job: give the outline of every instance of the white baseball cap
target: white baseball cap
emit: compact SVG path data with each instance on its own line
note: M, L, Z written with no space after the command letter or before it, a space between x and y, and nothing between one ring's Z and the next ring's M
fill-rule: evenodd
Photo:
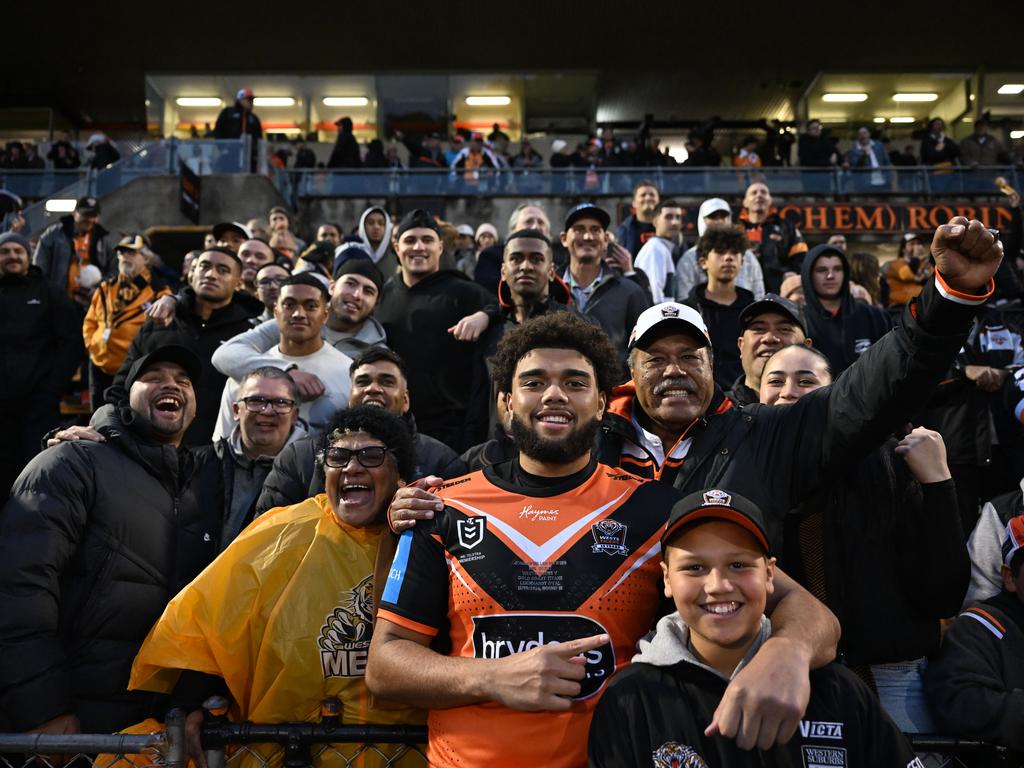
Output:
M700 313L691 307L673 302L665 302L649 308L640 314L629 338L628 350L638 346L660 326L663 331L666 323L679 326L680 331L689 333L703 339L706 347L711 345L710 336L706 325Z
M698 212L698 235L702 237L705 233L707 226L705 218L717 212L726 212L731 218L732 212L730 206L724 199L718 198L712 198L704 201L701 205Z

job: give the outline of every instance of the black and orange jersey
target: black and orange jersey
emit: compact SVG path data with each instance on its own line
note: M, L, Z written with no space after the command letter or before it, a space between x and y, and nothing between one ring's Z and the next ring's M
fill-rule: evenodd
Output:
M513 483L514 469L508 462L447 482L438 491L446 506L433 518L402 534L384 590L378 616L429 637L447 633L453 656L495 659L548 644L608 633L612 643L585 654L587 674L580 694L568 712L522 712L492 702L430 712L429 761L435 766L584 766L589 722L600 693L613 673L631 660L636 641L651 629L660 607L660 536L670 509L680 493L663 483L650 482L593 461L586 471L558 483L540 488Z

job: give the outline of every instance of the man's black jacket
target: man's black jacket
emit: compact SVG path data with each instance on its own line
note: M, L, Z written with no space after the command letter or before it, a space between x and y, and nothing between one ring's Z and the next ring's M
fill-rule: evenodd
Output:
M168 327L148 321L137 332L107 396L108 402L120 403L126 395L124 385L127 373L134 361L139 357L167 345L181 345L195 352L203 364L203 373L199 382L193 382L196 398L196 416L183 439L186 445L202 445L211 444L226 378L211 363L212 355L225 341L252 328L250 320L260 315L266 307L256 298L240 291L235 294L230 304L215 310L205 322L195 311L195 295L191 288L186 288L176 304L174 321Z
M126 692L130 669L138 648L170 599L217 555L220 523L219 467L211 449L185 450L149 441L134 423L132 411L105 406L94 415L93 423L106 437L106 442L77 441L62 443L37 455L20 475L0 516L0 589L4 606L0 614L0 726L5 730L25 731L65 713L77 713L84 733L108 733L158 713L153 694Z
M321 448L323 436L310 436L296 440L285 446L275 460L255 507L257 516L273 508L295 504L323 492L325 488L325 479L322 465L316 459L316 453ZM406 419L412 431L415 463L413 478L402 478L409 481L431 475L436 475L448 479L460 476L468 471L465 463L450 447L431 437L416 431L416 423L412 416L407 414Z
M78 365L82 341L81 323L65 292L52 286L38 267L30 266L26 275L7 275L0 278L0 401L18 400L26 402L35 395L57 396Z
M457 450L463 450L470 444L464 429L470 392L474 344L456 340L447 330L465 317L483 309L496 309L497 301L461 272L441 269L409 287L398 274L384 285L374 316L385 329L389 347L402 357L409 371L408 382L412 411L421 430Z
M734 407L719 394L707 411L686 433L692 441L681 467L664 469L660 477L687 493L711 487L727 488L757 503L765 515L772 541L781 541L781 525L786 515L832 476L877 447L906 422L933 389L961 347L978 308L943 299L931 283L905 308L901 324L870 348L830 386L819 389L787 407L755 406ZM605 419L598 460L613 466L618 465L624 441L635 435L630 419L609 411Z

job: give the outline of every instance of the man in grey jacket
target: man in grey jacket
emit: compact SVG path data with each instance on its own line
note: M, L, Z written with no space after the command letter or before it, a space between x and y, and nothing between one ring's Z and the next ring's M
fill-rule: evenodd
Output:
M48 227L40 237L31 262L41 269L52 287L68 292L71 298L76 298L77 279L83 267L90 264L96 266L106 279L117 275L116 240L99 224L100 210L99 201L93 197L83 197L77 201L74 211ZM88 307L88 294L81 303Z

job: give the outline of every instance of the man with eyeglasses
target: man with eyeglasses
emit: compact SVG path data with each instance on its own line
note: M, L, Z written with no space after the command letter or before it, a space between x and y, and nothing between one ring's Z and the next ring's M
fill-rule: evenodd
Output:
M380 408L360 407L340 411L328 426L318 458L326 477L326 491L291 506L275 508L252 523L206 570L171 601L134 660L129 689L171 693L171 704L189 710L186 729L187 750L200 768L207 766L199 739L203 700L212 695L231 697L230 718L268 723L318 720L321 700L335 697L341 704L340 720L347 725L424 723L423 712L391 703L381 707L367 692L364 675L374 620L374 574L387 506L400 482L410 478L413 466L412 436L402 419ZM352 760L360 745L334 745L347 761ZM388 761L387 765L422 765L421 757L413 753L408 759ZM380 746L388 758L406 747ZM371 759L366 765L385 764Z
M274 319L274 309L276 305L282 283L291 274L289 270L281 264L276 262L271 262L259 268L255 277L256 295L266 308L262 314L252 320L255 326Z
M347 406L350 390L348 371L351 361L349 357L325 342L321 332L328 315L329 294L322 282L308 272L290 276L282 284L274 313L280 335L280 343L265 355L275 360L278 367L313 375L323 384L320 394L300 392L299 416L311 431L320 431L327 425L336 410ZM213 438L215 442L228 435L233 427L232 406L237 400L238 382L232 378L226 382L222 396L220 414Z
M235 425L230 434L216 443L215 450L223 465L224 491L224 517L220 545L225 548L255 517L256 502L276 458L284 447L308 435L298 418L299 390L287 372L275 367L260 367L247 374L240 382L237 397L232 406Z

